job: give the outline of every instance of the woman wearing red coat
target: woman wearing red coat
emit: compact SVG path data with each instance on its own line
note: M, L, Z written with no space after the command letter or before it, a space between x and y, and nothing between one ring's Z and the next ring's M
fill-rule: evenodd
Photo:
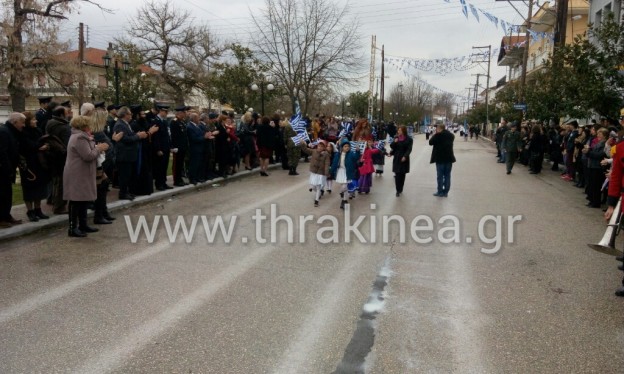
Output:
M373 148L373 143L372 139L367 141L367 145L360 159L360 164L359 171L360 177L358 182L359 190L359 194L363 193L368 194L372 185L372 175L375 171L373 163L373 154L380 153L380 149Z

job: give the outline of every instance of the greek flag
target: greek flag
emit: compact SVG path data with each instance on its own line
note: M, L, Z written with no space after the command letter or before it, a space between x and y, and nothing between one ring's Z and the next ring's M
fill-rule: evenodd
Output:
M358 149L361 153L362 152L365 150L366 146L366 142L362 142L352 141L351 140L350 145L352 151L357 151Z
M291 118L290 122L291 126L297 133L304 132L305 132L305 123L302 118L300 106L298 99L295 102L295 113Z
M308 144L310 146L315 146L319 144L320 143L320 139L317 139L317 140Z
M296 136L292 137L291 138L295 145L299 145L300 144L302 140L307 142L310 141L309 137L306 131L301 133L298 133Z
M386 142L385 140L381 140L377 142L376 147L379 150L383 152L385 152L385 148Z

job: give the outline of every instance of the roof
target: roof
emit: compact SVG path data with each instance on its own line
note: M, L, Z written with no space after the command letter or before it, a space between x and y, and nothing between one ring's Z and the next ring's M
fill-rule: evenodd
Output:
M94 48L84 48L84 60L87 64L91 65L104 67L104 62L103 58L106 54L107 50L100 49ZM79 52L78 50L74 50L57 55L55 58L66 61L71 60L77 60ZM157 74L158 71L146 65L141 64L138 67L142 73L151 74Z

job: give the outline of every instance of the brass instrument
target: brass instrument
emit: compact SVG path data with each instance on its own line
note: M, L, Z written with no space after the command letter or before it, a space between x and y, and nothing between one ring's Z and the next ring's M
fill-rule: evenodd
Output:
M615 240L620 231L621 227L621 220L622 216L621 207L622 199L621 197L615 208L612 216L607 226L607 228L601 240L596 244L588 244L589 247L599 252L610 255L617 256L622 255L622 251L615 248Z

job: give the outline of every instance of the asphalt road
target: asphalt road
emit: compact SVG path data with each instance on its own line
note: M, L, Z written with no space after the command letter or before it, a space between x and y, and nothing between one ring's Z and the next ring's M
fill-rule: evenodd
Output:
M392 173L374 179L371 195L360 195L350 203L351 224L364 215L359 238L354 230L345 238L345 213L340 210L336 191L323 197L319 208L313 208L313 194L308 192L306 164L300 165L298 178L274 169L270 178L251 176L117 213L118 221L85 239L68 238L63 227L0 243L0 373L343 373L620 373L624 371L624 300L612 295L622 276L613 257L589 250L586 243L599 241L605 229L600 210L586 208L582 193L547 168L540 176L531 175L519 164L509 176L502 165L495 162L495 150L489 143L458 140L449 198L435 198L435 168L429 164L430 148L422 137L416 137L404 195L395 198ZM133 225L143 217L149 227L158 219L152 240L142 232L134 244L123 214ZM236 217L229 241L220 235L208 240L203 219L211 232L217 215L223 218L225 227ZM196 230L186 241L181 230L175 239L162 222L169 219L172 232L179 215L190 225L196 216ZM276 214L293 218L293 230L288 230L287 217L271 225L271 203ZM333 219L337 221L338 242L322 242L331 239ZM259 229L252 216L266 215ZM432 230L427 230L425 217L432 218ZM500 227L499 246L492 240ZM383 231L384 215L390 222ZM431 243L418 243L431 236Z

